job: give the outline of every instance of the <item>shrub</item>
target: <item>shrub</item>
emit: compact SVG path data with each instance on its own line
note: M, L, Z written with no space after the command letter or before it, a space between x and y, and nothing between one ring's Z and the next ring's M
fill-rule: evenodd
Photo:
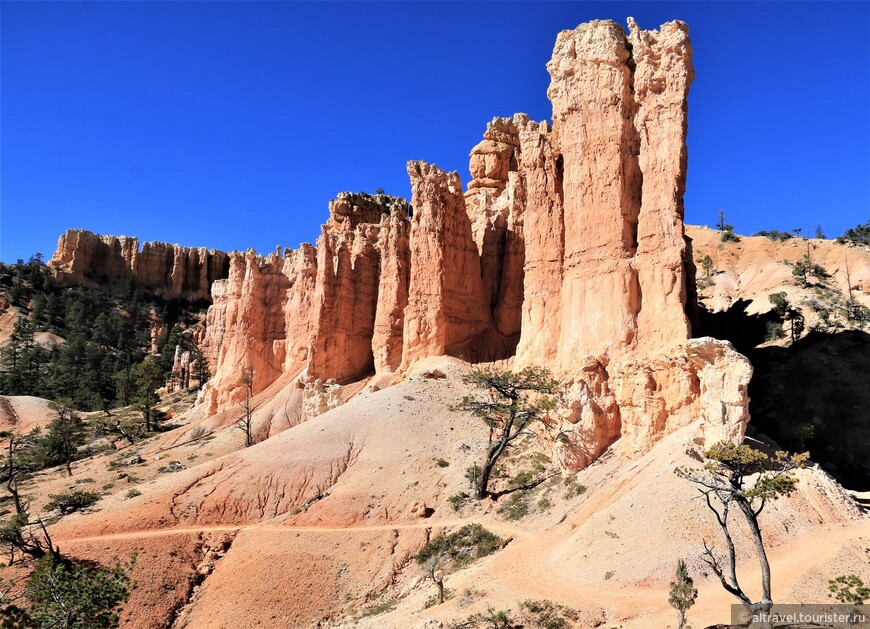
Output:
M758 232L753 235L758 236L766 237L774 241L783 242L794 237L790 232L785 232L773 229L774 230L763 230Z
M499 550L503 544L503 540L497 535L486 529L479 523L465 525L455 532L447 535L443 534L430 541L419 551L416 557L418 563L423 564L432 557L444 557L449 559L455 567L461 567Z
M45 505L44 510L49 511L57 510L63 515L84 509L96 503L101 497L100 493L78 490L74 491L50 496L51 501Z
M374 604L366 608L362 613L362 617L369 617L391 612L395 610L396 606L395 600L392 599Z
M766 323L765 330L765 340L770 341L784 337L783 327L781 323L771 321Z
M126 496L128 499L136 497L142 495L140 490L133 488L126 493Z
M566 489L564 495L564 499L570 499L580 495L586 492L587 488L583 485L577 482L576 478L570 476L566 476L563 481Z
M870 245L870 219L865 224L859 225L854 228L847 229L842 236L838 237L836 241L841 244L846 243L868 245Z
M833 579L829 580L829 595L844 604L848 604L863 605L870 596L870 590L857 575L851 574L849 575L841 575Z
M129 562L124 565L117 563L111 568L98 567L88 568L65 562L58 562L47 556L39 561L27 584L24 594L31 604L26 613L28 622L23 626L32 627L87 627L91 629L105 629L118 626L118 610L128 598L130 590L136 586L128 576L136 557L134 553Z
M519 520L528 515L530 511L528 500L528 492L522 491L513 493L510 498L498 509L498 513L510 520Z
M819 280L824 280L830 276L826 270L821 266L812 262L808 254L794 263L792 273L795 280L800 286L806 287L810 287L810 278L814 277Z
M443 458L439 458L436 462L437 467L445 468L449 466L451 464Z
M465 622L457 623L450 625L450 629L469 629L472 627L481 627L481 624L488 629L518 629L523 626L515 624L510 614L510 610L496 610L488 605L486 613L481 613L473 614L467 618Z
M548 600L527 600L522 602L521 607L529 617L534 626L543 629L566 629L570 626L568 621L577 621L579 618L577 611L567 607Z
M741 241L740 235L735 234L732 230L722 231L720 238L722 242L732 242L736 243Z
M455 512L461 510L464 505L469 501L470 495L466 492L460 492L449 497L448 500Z
M428 609L436 605L440 604L439 599L437 594L433 594L427 598L423 605L423 609ZM448 588L444 588L444 599L447 600L453 598L453 591Z
M465 473L465 477L468 481L472 489L476 488L478 484L480 476L482 472L481 468L477 464L473 464L467 468Z
M769 301L773 306L776 313L781 316L784 316L788 310L790 305L787 299L787 294L785 291L774 293L768 295Z
M526 470L518 473L508 481L508 485L512 488L519 488L527 486L531 484L537 480L537 476L534 472Z

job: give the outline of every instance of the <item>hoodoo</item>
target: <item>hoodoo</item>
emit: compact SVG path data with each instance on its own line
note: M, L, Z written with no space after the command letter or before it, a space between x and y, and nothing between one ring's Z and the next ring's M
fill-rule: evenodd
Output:
M255 390L262 390L283 374L349 383L375 373L403 373L421 359L447 354L476 363L511 358L517 367L547 363L568 383L572 409L564 418L563 463L575 468L585 466L618 438L627 439L641 453L664 434L703 415L724 434L742 434L747 420L746 388L751 372L748 362L725 342L690 338L686 281L695 272L682 222L686 173L687 94L693 77L688 29L683 22L669 22L656 31L643 31L629 19L630 34L612 21L594 21L559 34L549 65L553 123L531 121L523 114L492 120L470 155L471 180L464 194L459 176L423 162L410 162L412 218L404 201L384 195L343 194L329 204L330 215L315 246L264 257L231 253L229 278L214 283L206 352L215 375L205 396L213 413L238 398L243 366L255 369ZM719 389L716 405L706 398Z
M207 300L211 298L211 286L216 281L228 276L228 256L225 252L201 248L191 248L159 242L144 242L140 252L138 237L98 235L86 230L74 229L64 233L59 239L56 251L48 264L57 279L63 282L93 287L99 285L117 291L127 291L133 283L137 288L148 291L167 299L180 298L191 300Z
M50 264L67 280L89 282L99 272L117 286L132 281L170 297L200 298L210 286L211 301L203 350L213 375L201 400L209 414L225 409L244 396L243 375L252 372L254 394L279 381L353 383L377 374L399 379L423 359L447 354L474 363L511 359L513 366L548 365L565 383L569 402L557 451L563 465L575 469L585 466L619 438L642 453L663 435L700 417L721 436L742 436L748 416L746 391L752 368L727 342L691 338L689 308L695 268L682 220L686 177L687 94L694 75L687 25L677 20L647 32L629 18L629 33L612 21L593 21L559 34L549 64L552 123L531 121L525 114L491 120L470 155L470 181L465 192L458 174L418 160L407 164L413 196L410 202L384 194L342 193L329 204L329 215L315 244L258 257L253 251L226 254L147 242L140 253L136 239L97 236L77 229L64 235Z

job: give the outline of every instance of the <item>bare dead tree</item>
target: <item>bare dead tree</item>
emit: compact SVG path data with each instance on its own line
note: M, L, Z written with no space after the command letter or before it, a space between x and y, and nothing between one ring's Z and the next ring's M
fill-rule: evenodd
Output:
M845 265L845 273L846 277L848 294L847 319L851 320L860 318L860 309L856 303L854 296L851 279L851 272L848 257L848 253L844 253Z
M767 504L780 497L789 495L795 490L798 481L791 472L804 466L809 457L808 453L794 454L779 452L772 457L747 445L737 445L727 442L719 442L705 452L706 464L702 469L682 467L676 469L675 473L696 485L707 506L714 515L725 540L727 555L724 561L714 552L714 548L704 539L703 559L720 580L722 587L740 601L751 614L767 613L773 604L771 589L771 573L758 518ZM739 583L737 575L736 552L732 534L733 521L729 519L733 509L741 514L751 533L761 572L761 597L757 602L751 599Z
M438 605L444 603L444 584L443 577L444 577L441 565L441 560L439 556L436 555L431 557L423 564L423 568L433 581L437 588Z
M55 559L61 559L59 548L55 546L49 533L41 518L31 523L28 512L20 512L7 521L0 524L0 542L8 544L22 553L36 559L41 559L47 555L51 555Z
M236 427L244 433L245 439L245 447L251 447L255 442L253 431L253 412L256 408L252 405L253 391L253 377L254 373L252 367L248 367L243 370L243 383L245 387L245 398L242 403L242 411L236 423Z

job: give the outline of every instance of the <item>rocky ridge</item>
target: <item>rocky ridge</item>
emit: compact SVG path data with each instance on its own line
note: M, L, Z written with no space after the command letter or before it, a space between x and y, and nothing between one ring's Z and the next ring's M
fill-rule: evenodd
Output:
M263 256L234 252L226 279L214 282L205 348L216 375L180 427L123 449L137 467L119 471L114 451L76 464L75 474L98 484L124 481L93 513L68 515L52 528L53 537L76 557L105 563L140 552L134 575L139 583L123 612L123 627L252 627L256 626L441 627L485 610L511 608L532 597L578 607L576 626L664 627L674 619L666 597L676 557L691 557L701 594L691 622L703 627L726 618L733 600L697 559L700 542L720 533L693 487L671 473L676 466L699 464L704 442L743 435L751 365L726 342L690 337L695 270L682 226L681 185L685 152L685 93L677 107L666 94L691 72L685 25L673 22L657 32L625 34L611 23L597 22L560 34L556 50L564 89L591 82L599 89L627 73L630 89L613 90L618 96L574 99L552 127L521 115L492 121L471 156L472 180L464 194L459 177L418 161L407 165L414 193L410 206L392 198L342 194L330 206L330 216L316 244ZM549 502L522 522L499 516L504 500L456 507L452 500L468 489L466 470L479 461L488 439L478 419L454 410L455 401L472 390L463 380L469 364L503 358L499 365L551 367L566 385L566 412L541 427L540 447L553 446L553 462L578 473L555 478ZM853 572L867 578L868 519L825 473L804 469L797 492L765 510L765 537L775 569L777 596L810 603L825 597L828 577ZM510 541L500 552L448 577L456 599L431 607L426 601L432 590L413 558L432 536L475 521ZM256 445L241 448L236 422L243 374L250 366L255 379ZM747 536L736 536L742 578L758 580ZM603 135L611 120L623 120L618 152ZM70 480L58 469L41 495L69 487ZM653 69L646 97L640 86L642 68ZM617 195L600 178L622 176ZM669 118L656 123L667 141L654 142L656 115ZM581 496L562 492L568 486L589 488ZM645 44L650 46L647 67L640 63ZM599 125L599 142L586 142ZM596 118L611 106L618 115Z
M194 301L210 299L212 283L227 276L228 256L225 252L203 248L191 248L160 242L144 242L140 250L138 237L98 235L84 229L71 229L60 236L55 253L48 264L57 279L64 282L92 287L99 285L121 292L128 290L133 282L138 289L148 291L167 299L182 298Z
M459 176L422 161L408 162L412 202L384 194L342 193L329 204L329 216L316 242L262 256L253 251L225 253L146 242L140 252L137 239L72 230L62 236L50 265L62 279L83 284L100 280L124 289L132 283L166 297L211 298L202 350L214 375L199 400L209 416L232 406L244 396L243 377L252 373L254 394L295 378L300 388L327 381L342 385L376 376L396 381L422 360L446 354L475 364L509 359L514 368L545 364L564 381L568 411L562 412L557 457L567 468L581 469L621 438L643 453L661 436L702 417L723 436L742 436L748 418L746 393L751 366L724 341L690 338L696 272L682 218L686 167L687 92L694 76L687 25L676 21L646 32L629 18L629 32L611 21L594 21L559 34L549 64L553 124L532 121L525 114L493 119L470 154L471 179L465 192Z
M202 398L209 414L228 407L242 397L242 369L253 369L255 393L262 391L284 375L304 382L332 379L343 385L375 374L399 378L422 359L446 354L474 363L511 359L516 368L545 363L566 382L570 410L565 416L559 458L569 468L583 467L621 437L643 451L663 435L702 416L723 435L741 436L748 419L746 389L752 367L725 342L690 338L689 304L694 303L694 265L684 232L682 195L685 189L687 92L694 75L687 26L671 21L656 31L644 31L629 19L629 34L612 21L593 21L559 35L549 64L553 125L531 121L525 114L493 119L470 155L471 180L465 193L459 176L418 160L407 165L412 189L411 205L390 196L343 193L330 204L330 215L316 244L259 257L252 252L229 254L229 276L213 284L205 347L214 375Z

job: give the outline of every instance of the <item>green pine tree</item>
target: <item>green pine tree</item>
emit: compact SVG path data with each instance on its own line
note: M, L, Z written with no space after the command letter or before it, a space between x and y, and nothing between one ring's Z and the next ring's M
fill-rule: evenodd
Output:
M669 604L677 610L679 615L679 629L685 628L685 619L686 611L692 607L695 603L698 595L698 591L690 577L684 559L678 560L675 580L670 583L670 589Z

